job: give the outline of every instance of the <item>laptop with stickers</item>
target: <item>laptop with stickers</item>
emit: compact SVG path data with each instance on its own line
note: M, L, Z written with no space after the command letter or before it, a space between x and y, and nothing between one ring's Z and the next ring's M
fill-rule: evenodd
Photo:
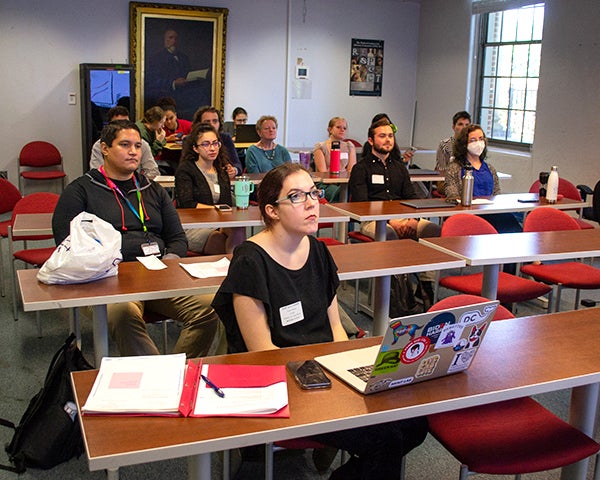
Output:
M460 372L468 369L488 329L498 305L498 300L398 318L389 320L381 345L352 350L316 357L315 361L363 394L369 394Z

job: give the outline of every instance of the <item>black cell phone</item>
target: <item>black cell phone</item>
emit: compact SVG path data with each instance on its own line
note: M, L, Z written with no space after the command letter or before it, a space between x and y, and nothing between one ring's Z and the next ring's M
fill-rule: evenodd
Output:
M523 203L534 203L539 202L539 198L535 197L531 198L520 198L519 197L518 202Z
M287 363L287 367L294 376L301 388L306 389L322 389L331 387L331 381L327 376L319 364L314 360L308 360L306 361L296 361Z
M226 204L216 204L214 205L217 210L223 212L230 212L232 211L232 207Z

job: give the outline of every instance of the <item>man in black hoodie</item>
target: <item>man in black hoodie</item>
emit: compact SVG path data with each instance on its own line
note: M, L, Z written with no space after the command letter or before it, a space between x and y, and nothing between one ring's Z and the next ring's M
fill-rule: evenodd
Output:
M91 170L71 183L63 192L56 207L52 222L54 237L57 244L69 235L70 221L82 211L89 212L110 223L121 233L123 261L135 261L137 256L162 255L162 259L185 257L187 250L187 240L173 203L164 189L138 173L142 142L137 126L131 121L123 120L109 123L103 130L101 136L101 147L104 160L103 166ZM121 355L141 355L160 354L147 332L143 316L145 311L158 313L182 322L182 330L174 351L178 353L183 352L190 358L220 353L223 328L218 317L210 305L212 297L199 295L147 301L139 301L108 305L108 326L111 337L116 341Z

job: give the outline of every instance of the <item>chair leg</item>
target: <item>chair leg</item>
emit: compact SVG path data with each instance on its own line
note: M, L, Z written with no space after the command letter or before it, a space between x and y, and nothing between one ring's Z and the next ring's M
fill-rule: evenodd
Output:
M467 466L465 465L461 465L460 471L459 480L467 480L470 474L470 472Z
M9 257L11 268L11 273L10 277L13 296L13 317L16 322L18 320L17 305L17 295L15 265L15 260L13 254L13 250L12 231L11 226L8 227L9 249Z
M575 305L574 309L577 310L579 309L580 299L581 290L580 289L576 289L575 301Z
M562 285L560 284L558 284L556 290L556 299L554 312L556 312L556 313L560 311L560 305L562 289Z
M72 307L69 312L69 326L70 332L75 333L77 346L81 350L81 331L80 326L79 309L76 307Z
M552 288L548 294L548 300L547 313L552 313L553 305L553 297L554 289Z
M596 480L600 480L600 453L597 453L596 456L595 464L594 469L594 475L593 479Z
M42 338L42 330L41 319L41 315L40 311L36 311L36 320L37 328L38 338Z
M0 293L3 298L6 294L4 280L5 282L4 263L4 257L2 243L3 238L0 238Z
M168 348L168 332L167 328L168 320L164 319L162 323L163 325L163 354L167 354Z

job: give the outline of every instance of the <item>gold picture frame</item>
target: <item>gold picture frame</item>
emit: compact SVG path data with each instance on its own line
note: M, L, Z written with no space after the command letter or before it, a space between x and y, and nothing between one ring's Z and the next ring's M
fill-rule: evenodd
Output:
M143 114L149 107L154 106L159 98L168 97L175 99L179 118L190 120L199 106L211 105L222 111L224 103L227 9L221 8L130 2L130 63L135 66L136 118L142 118Z

